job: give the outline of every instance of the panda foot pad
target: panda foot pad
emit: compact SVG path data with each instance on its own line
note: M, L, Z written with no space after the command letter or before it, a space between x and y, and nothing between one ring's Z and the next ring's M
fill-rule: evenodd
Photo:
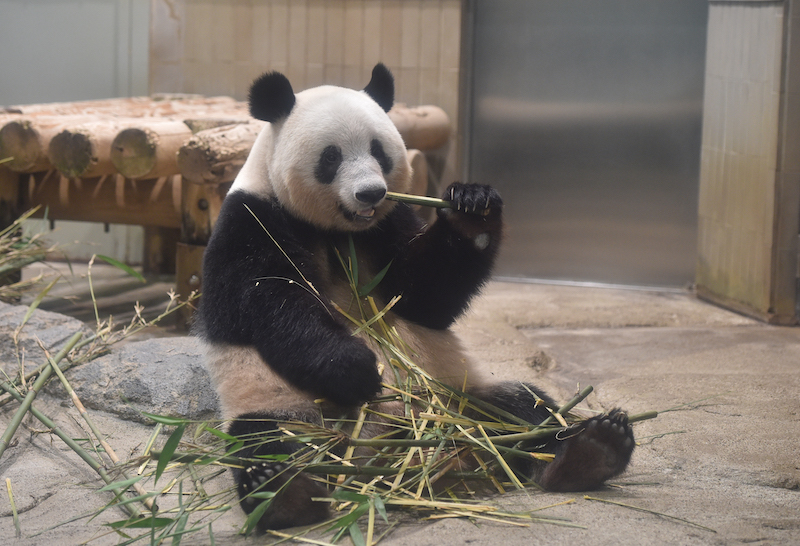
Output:
M582 441L596 443L614 451L619 456L627 460L634 448L634 440L632 428L629 424L627 413L616 409L609 413L593 417L581 423L583 436Z
M626 412L616 409L608 413L590 418L561 432L557 437L560 442L556 450L556 457L544 472L541 481L545 489L553 491L578 491L596 489L606 480L622 473L629 463L635 444L633 433Z
M241 488L243 495L243 502L249 505L253 505L261 502L263 500L254 497L250 494L256 491L276 491L290 478L285 472L288 467L287 465L279 462L266 462L266 461L246 467L242 475Z

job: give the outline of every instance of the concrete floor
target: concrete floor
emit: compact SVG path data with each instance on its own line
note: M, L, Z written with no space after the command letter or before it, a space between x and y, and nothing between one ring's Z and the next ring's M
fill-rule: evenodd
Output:
M547 494L532 490L495 497L491 501L513 510L527 511L567 502L541 511L541 515L562 518L573 527L536 523L523 527L452 519L424 522L408 517L380 543L386 545L501 544L799 544L800 536L800 329L765 325L697 300L688 292L661 292L494 282L456 327L471 352L499 379L522 379L536 383L558 399L570 398L578 384L596 388L586 402L591 409L621 407L632 413L658 409L659 418L635 425L638 445L629 471L611 485L588 495L662 513L658 515L584 498L583 494ZM27 529L45 527L40 518L65 521L71 510L85 510L88 502L98 506L96 487L80 487L45 512L47 503L33 506L22 520ZM90 539L97 531L80 524L23 541L19 544L72 544ZM234 508L214 528L217 544L270 543L272 539L243 539L234 535L244 516ZM126 433L124 424L117 424L115 441L134 450L147 435L138 425ZM9 517L0 517L0 537L14 536ZM202 537L187 536L181 544L204 544ZM37 468L47 469L46 461L37 461ZM85 481L97 482L87 471Z

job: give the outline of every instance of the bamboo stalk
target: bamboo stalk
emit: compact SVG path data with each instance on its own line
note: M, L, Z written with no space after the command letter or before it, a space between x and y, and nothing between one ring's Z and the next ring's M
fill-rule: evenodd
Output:
M393 192L387 192L385 197L387 199L412 205L418 205L439 208L453 208L453 204L451 202L441 199L432 197L412 195Z
M6 477L6 485L11 508L12 512L12 517L15 529L15 535L18 540L21 536L21 530L20 526L18 513L16 505L14 498L10 479Z
M41 341L37 336L37 341L53 369L58 376L76 408L114 465L120 465L121 462L114 450L91 418L81 401L62 371L54 361ZM152 497L147 497L144 501L145 506L150 510L157 510ZM148 493L138 482L134 482L133 486L139 495L148 495ZM120 469L120 473L125 480L129 479L128 475Z
M648 513L684 523L688 525L702 529L714 533L718 532L714 529L710 528L679 517L673 516L660 512L620 502L604 499L588 496L584 496L584 500L596 501L623 507L637 511Z
M0 438L0 457L1 457L21 423L23 418L30 408L33 401L49 377L53 370L53 365L44 369L28 392L3 435ZM83 335L81 332L76 332L59 352L54 359L56 364L66 357Z
M110 484L114 481L105 471L101 464L97 461L85 450L57 426L55 422L31 405L29 408L30 413L46 427L63 441L83 460L94 470L99 474L106 484ZM12 385L5 381L0 381L0 387L20 402L23 402L23 398ZM135 506L125 507L133 517L138 517L142 514ZM116 498L122 498L125 493L117 488L113 488L112 490Z

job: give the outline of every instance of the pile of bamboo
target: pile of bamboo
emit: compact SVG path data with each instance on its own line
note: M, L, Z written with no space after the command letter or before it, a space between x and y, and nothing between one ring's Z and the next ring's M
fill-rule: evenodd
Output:
M228 97L205 97L193 95L164 95L160 96L18 106L0 109L0 222L6 223L23 211L39 205L51 220L71 220L140 225L146 227L144 269L154 272L177 272L179 293L184 295L201 286L200 260L226 191L239 171L264 123L249 117L247 104ZM404 137L415 174L413 193L424 193L427 187L427 165L422 151L435 150L448 142L451 129L448 117L439 107L425 106L410 108L398 104L389 114Z

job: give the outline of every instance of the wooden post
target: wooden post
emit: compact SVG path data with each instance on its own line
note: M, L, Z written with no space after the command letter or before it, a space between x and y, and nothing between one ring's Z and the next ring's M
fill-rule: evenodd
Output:
M155 226L146 226L144 229L144 251L143 272L150 274L176 274L177 246L180 237L180 229L176 228L167 228Z
M8 226L19 217L22 212L20 205L20 174L12 171L0 165L0 227L4 228Z

